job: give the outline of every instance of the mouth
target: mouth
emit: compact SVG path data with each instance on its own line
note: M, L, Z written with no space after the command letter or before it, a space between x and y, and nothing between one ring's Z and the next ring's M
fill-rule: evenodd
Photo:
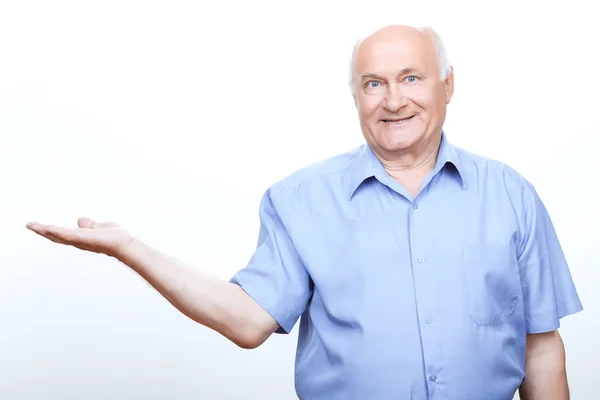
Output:
M387 124L402 124L407 122L412 119L415 115L412 115L412 116L404 118L400 118L382 119L381 121Z

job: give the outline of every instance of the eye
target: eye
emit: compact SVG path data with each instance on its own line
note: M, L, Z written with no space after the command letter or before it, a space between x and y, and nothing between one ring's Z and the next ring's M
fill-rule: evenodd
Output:
M372 80L367 82L367 87L372 88L376 88L380 86L380 83L377 81Z
M406 79L408 83L415 83L417 81L417 77L415 76L409 76L404 79Z

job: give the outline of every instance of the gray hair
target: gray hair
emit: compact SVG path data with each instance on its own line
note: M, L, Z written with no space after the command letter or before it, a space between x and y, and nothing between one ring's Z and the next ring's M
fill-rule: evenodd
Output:
M422 27L417 27L415 28L421 32L425 32L431 35L436 52L440 79L444 82L451 71L451 66L449 62L446 49L440 35L432 28L427 26ZM364 38L358 40L353 49L350 61L350 65L348 82L353 93L354 91L354 73L358 49L364 40Z

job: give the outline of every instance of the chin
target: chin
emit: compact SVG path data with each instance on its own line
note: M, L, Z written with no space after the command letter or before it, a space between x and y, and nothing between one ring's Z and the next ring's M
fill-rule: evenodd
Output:
M379 136L376 141L380 147L389 152L393 152L402 151L407 149L411 147L416 143L423 138L423 134L418 132L412 132L394 133L382 132Z

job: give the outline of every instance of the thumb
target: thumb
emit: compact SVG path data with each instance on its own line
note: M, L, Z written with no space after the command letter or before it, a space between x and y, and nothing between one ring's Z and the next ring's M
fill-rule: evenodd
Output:
M81 228L95 229L102 228L121 227L116 223L112 222L108 222L100 223L86 217L81 217L78 221L78 226Z
M82 228L86 228L91 229L95 227L96 227L97 223L93 220L89 218L85 217L81 217L77 222L79 227Z

